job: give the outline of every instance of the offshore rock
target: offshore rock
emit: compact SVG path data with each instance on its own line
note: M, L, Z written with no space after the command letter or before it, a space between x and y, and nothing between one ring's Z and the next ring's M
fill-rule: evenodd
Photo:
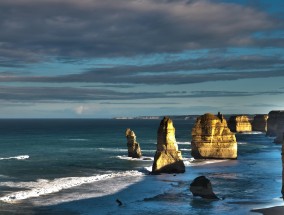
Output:
M255 115L252 123L252 129L253 131L257 131L266 132L267 130L267 125L268 115L266 114L257 114L259 115Z
M282 158L282 188L281 193L282 191L282 197L284 201L284 135L283 133L283 137L282 140L283 138L282 143L282 152L281 154Z
M210 113L207 113L199 117L198 117L192 130L192 140L191 144L192 148L191 155L196 159L204 158L219 159L237 159L237 144L235 134L231 132L227 125L226 119L224 118L222 114L218 113L218 117Z
M196 178L195 178L191 184L190 185L190 191L192 192L193 196L199 196L203 198L210 199L220 199L214 194L210 180L208 179L204 176L200 176Z
M234 132L248 132L252 131L252 126L250 122L248 117L244 115L240 115L236 116L231 116L228 122L228 125L231 131Z
M152 168L152 173L156 174L159 173L184 173L185 171L185 166L182 159L181 153L182 152L178 151L178 148L175 137L175 128L174 128L172 120L168 117L164 117L162 121L160 123L157 134L157 148L156 153L154 158L154 162Z
M267 127L267 136L276 136L276 139L273 141L276 143L282 143L282 135L284 131L284 111L280 111L280 110L278 111L273 111L269 112L268 116Z
M142 156L141 150L139 144L136 140L136 136L134 132L135 131L133 131L128 128L127 128L125 133L127 140L128 153L128 157L137 158L141 158Z

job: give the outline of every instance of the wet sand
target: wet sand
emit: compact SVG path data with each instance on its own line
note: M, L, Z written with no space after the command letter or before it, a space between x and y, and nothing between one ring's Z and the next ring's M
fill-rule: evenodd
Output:
M284 206L277 206L275 207L267 208L252 210L252 212L256 212L264 215L284 215Z

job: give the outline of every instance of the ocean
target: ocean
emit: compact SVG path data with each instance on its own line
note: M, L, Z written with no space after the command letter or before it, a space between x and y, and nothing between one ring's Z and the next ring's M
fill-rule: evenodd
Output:
M33 215L49 214L62 215L131 215L157 214L166 215L195 214L201 215L240 214L255 214L250 210L268 206L283 205L281 197L282 174L281 145L273 144L273 139L260 132L255 132L236 134L238 145L238 160L195 160L190 156L191 146L191 129L194 124L194 120L173 120L176 131L176 139L183 156L187 171L183 174L171 174L149 175L151 168L156 148L157 129L161 120L150 120L84 119L0 119L0 215ZM192 196L189 187L194 178L203 175L210 179L215 193L221 200L211 201ZM127 127L135 132L143 154L143 159L132 159L127 157L127 150L125 132ZM117 198L122 202L122 207L116 203Z

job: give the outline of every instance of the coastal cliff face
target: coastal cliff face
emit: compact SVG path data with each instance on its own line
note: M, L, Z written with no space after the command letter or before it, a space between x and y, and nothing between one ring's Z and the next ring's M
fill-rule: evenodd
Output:
M281 152L282 158L282 191L281 189L283 199L284 201L284 135L283 133L282 148L282 154Z
M273 141L276 143L282 143L282 138L284 131L284 111L272 111L268 113L267 130L267 136L276 136L276 139Z
M202 158L223 159L237 159L237 144L235 135L230 130L227 125L225 118L220 114L217 116L207 113L197 118L195 125L192 130L192 140L191 144L192 148L191 155L195 158Z
M248 132L252 131L252 126L250 122L248 117L244 115L241 115L237 116L231 116L228 122L228 125L231 131L234 132Z
M139 144L136 140L136 136L134 132L135 131L133 131L128 128L127 128L125 133L127 140L128 153L128 157L137 158L143 157L142 156L141 150Z
M157 134L157 150L154 158L154 162L152 168L152 173L181 173L185 172L185 168L180 151L178 151L178 148L175 137L175 128L174 128L172 120L168 117L164 117L159 126Z
M253 131L257 131L266 132L267 130L267 125L268 115L266 114L259 114L255 116L254 117L252 124L252 129Z

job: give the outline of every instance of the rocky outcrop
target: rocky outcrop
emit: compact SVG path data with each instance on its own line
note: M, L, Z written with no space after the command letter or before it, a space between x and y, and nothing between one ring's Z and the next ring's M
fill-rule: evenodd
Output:
M143 157L142 156L141 150L139 144L136 140L136 136L134 132L135 131L133 131L128 128L127 128L125 133L127 140L128 153L128 157L137 158Z
M282 136L284 132L284 111L280 111L281 110L277 111L273 111L269 112L268 116L267 125L267 136L274 136L277 138L273 141L275 141L275 143L282 143Z
M283 199L284 201L284 135L283 133L282 151L281 156L282 154L282 191L281 189Z
M175 128L174 128L172 120L168 117L164 117L162 121L160 123L157 134L157 148L156 153L154 158L154 162L152 168L152 173L181 173L185 172L185 166L182 159L181 153L182 152L178 151L178 148L175 137Z
M240 115L236 116L231 116L228 122L228 125L231 131L234 132L248 132L252 131L252 126L249 120L248 116L243 115Z
M257 131L266 132L267 130L267 125L268 115L266 114L257 114L259 115L255 115L252 122L252 129L253 131Z
M198 117L192 130L192 140L191 144L192 148L191 155L197 159L201 158L224 159L237 159L237 144L235 134L231 132L227 125L226 119L219 112L218 116L208 113L207 113L199 117Z
M200 176L200 177L195 178L191 184L190 185L190 191L192 192L193 196L199 196L203 198L210 199L220 199L214 194L210 180L208 179L204 176Z

